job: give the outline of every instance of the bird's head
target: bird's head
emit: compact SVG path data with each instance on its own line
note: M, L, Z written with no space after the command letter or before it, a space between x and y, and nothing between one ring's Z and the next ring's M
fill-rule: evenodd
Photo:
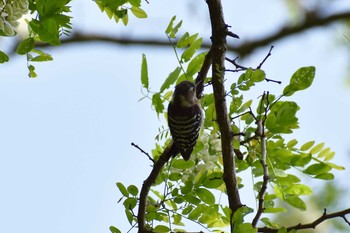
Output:
M189 81L185 80L187 81L183 81L175 86L175 88L173 96L173 100L174 104L177 104L185 108L192 107L199 102L196 96L196 86L193 82Z

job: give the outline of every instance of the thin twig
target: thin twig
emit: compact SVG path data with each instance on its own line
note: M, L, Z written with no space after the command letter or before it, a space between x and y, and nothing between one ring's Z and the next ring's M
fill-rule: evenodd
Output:
M265 62L270 55L271 57L271 52L274 47L275 46L271 46L269 52L268 53L263 60L257 67L256 69L261 69L262 66Z
M147 156L149 160L150 160L154 163L155 163L154 159L145 151L137 145L135 143L131 142L131 146L133 146L138 149L144 154Z
M266 140L264 130L264 125L263 120L259 120L257 121L258 129L258 136L260 137L261 151L261 162L260 160L263 170L263 182L258 195L258 203L259 201L257 212L252 222L252 226L255 227L260 218L261 215L264 211L264 196L267 189L267 185L269 180L268 167L266 163L267 150L266 149Z

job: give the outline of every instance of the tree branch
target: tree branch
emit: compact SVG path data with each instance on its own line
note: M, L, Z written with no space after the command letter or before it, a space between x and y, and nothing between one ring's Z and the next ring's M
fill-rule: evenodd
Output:
M172 140L159 158L154 164L153 168L150 174L143 184L140 192L139 203L139 207L137 217L138 223L139 233L152 233L152 231L148 230L145 225L146 206L147 202L147 198L151 187L156 180L160 172L164 165L168 162L172 155L171 150L172 152L172 148L174 145Z
M315 27L326 26L338 21L350 19L350 11L339 12L331 15L325 16L318 12L323 10L319 10L314 12L310 12L303 22L291 27L288 23L277 31L271 34L253 41L246 41L239 45L229 45L228 50L236 53L241 57L247 56L255 50L264 46L270 45L274 42L288 37L289 36L296 35L304 31L315 28ZM61 40L62 45L66 44L86 42L102 42L123 45L134 45L158 47L168 47L170 44L168 40L141 38L143 39L134 38L110 36L91 33L84 33L77 31L70 36ZM201 48L207 49L211 49L211 42L207 41L204 41ZM50 46L49 44L36 44L35 47L45 47ZM17 45L8 53L13 53L16 51Z
M260 138L261 148L261 162L260 160L263 170L263 181L258 196L258 203L259 201L257 212L252 222L252 227L256 227L257 223L259 220L261 215L264 211L264 196L267 189L267 185L269 180L268 168L266 162L267 151L266 148L266 139L264 129L264 121L260 119L257 121L258 129L258 134ZM263 99L265 95L266 94L264 94Z
M350 214L350 208L342 211L337 212L329 214L326 213L326 209L324 209L324 212L319 218L312 222L307 224L298 224L294 226L288 227L287 226L287 230L288 232L294 229L295 230L310 229L314 229L321 223L326 220L339 217L343 218L348 225L350 226L350 224L346 217L347 214ZM258 228L258 232L265 233L277 233L278 231L278 229L271 228L265 227L261 227L263 228Z
M223 177L226 187L230 210L231 210L231 220L234 213L238 208L242 206L239 195L235 170L235 165L233 155L232 132L227 111L227 106L225 96L224 79L225 69L224 64L225 60L226 46L227 27L224 21L221 2L220 0L207 0L209 10L212 32L212 81L215 103L215 107L217 116L217 120L221 133L222 151L224 171L224 177ZM231 232L234 230L233 223L234 222L230 221L231 227Z

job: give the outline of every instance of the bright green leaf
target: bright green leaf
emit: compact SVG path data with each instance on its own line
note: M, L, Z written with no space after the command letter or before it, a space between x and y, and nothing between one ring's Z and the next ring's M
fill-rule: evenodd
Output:
M315 178L325 180L332 180L334 179L334 175L331 173L322 173L324 174L316 175Z
M207 53L208 52L204 52L199 54L191 60L187 67L186 74L191 77L192 76L199 72L202 66Z
M148 89L149 87L149 83L148 70L147 59L145 54L142 54L141 72L141 82L144 88Z
M121 182L117 182L116 184L119 190L122 194L123 196L128 197L129 197L129 193L126 188Z
M170 232L170 228L166 226L162 225L157 225L154 229L154 231L158 233L159 231L159 233L166 232L166 233Z
M320 143L318 144L311 149L310 152L312 154L316 154L322 150L325 144L326 143Z
M136 198L130 197L128 199L127 197L123 203L123 204L126 209L131 209L135 208L138 202Z
M170 21L166 29L165 33L169 35L171 32L172 31L174 22L176 18L176 16L173 16Z
M339 165L333 164L335 163L326 162L327 165L334 169L339 170L345 170L345 167Z
M304 201L297 196L287 196L286 198L286 202L292 206L293 206L301 210L306 210L306 205Z
M53 59L51 55L50 54L46 54L44 55L39 55L31 59L30 60L30 61L35 62L41 62L52 61Z
M311 66L309 67L303 67L297 70L292 76L289 85L287 85L283 91L284 96L290 96L295 93L294 92L306 89L307 88L312 84L315 74L315 67Z
M295 139L293 139L291 140L287 143L287 147L291 149L292 148L299 142Z
M128 15L129 14L125 14L121 19L124 25L126 26L127 25L129 20Z
M300 150L303 151L309 150L313 145L314 145L315 141L310 141L306 143L301 146Z
M17 54L23 55L26 54L31 51L34 47L34 38L32 37L30 37L26 39L22 41L21 41L17 47Z
M234 232L245 233L255 233L259 230L258 229L253 227L251 224L252 223L241 223L243 224L238 224L235 228Z
M129 0L129 2L132 6L139 7L141 4L141 0Z
M312 189L309 187L305 185L301 184L294 184L289 186L283 191L288 194L301 195L311 195L312 193Z
M152 105L154 106L157 113L162 113L164 110L164 105L162 99L161 101L160 93L155 93L152 97Z
M132 224L133 220L133 214L130 209L125 209L125 213L130 224Z
M213 205L215 202L215 196L208 190L204 188L198 188L196 191L196 193L201 200L206 203L210 205Z
M181 60L185 61L186 62L190 60L194 54L200 47L202 42L202 38L200 38L198 39L191 44L190 47L185 50L181 56Z
M172 164L172 167L179 169L183 169L190 168L193 166L194 166L195 162L192 160L186 161L182 159L177 159L179 160L175 160Z
M36 72L35 71L35 67L33 65L29 65L28 68L29 72L28 76L31 78L36 78L37 76Z
M273 133L292 133L292 129L298 128L298 118L296 117L296 113L299 109L299 107L295 102L285 101L280 101L273 105L270 112L267 117L266 124L267 129Z
M318 175L329 172L332 168L328 165L325 163L316 163L318 164L313 164L306 168L303 172L307 174L314 175Z
M286 210L285 208L279 207L267 207L269 208L264 208L264 213L276 213L285 212Z
M131 9L130 9L133 14L138 18L147 18L147 16L146 12L142 9L138 7L134 6L132 6Z
M265 80L266 75L264 71L260 69L258 69L254 71L253 72L251 76L251 80L254 82L260 82Z
M113 226L109 226L111 227L109 228L112 233L121 233L121 231L117 228Z
M134 185L129 185L127 189L130 194L134 196L137 196L138 194L138 188Z
M176 67L174 71L170 73L162 85L160 89L160 93L161 93L166 89L170 87L170 85L172 85L177 80L179 76L181 71L181 67Z

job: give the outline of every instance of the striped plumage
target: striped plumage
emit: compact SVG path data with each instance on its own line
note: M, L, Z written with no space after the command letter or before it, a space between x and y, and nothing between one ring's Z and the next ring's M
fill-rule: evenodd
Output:
M168 109L168 123L170 130L172 136L177 150L174 156L179 152L185 160L189 160L190 156L197 141L202 124L203 118L202 110L196 97L196 87L194 83L189 81L184 81L176 85L172 100L169 104Z

